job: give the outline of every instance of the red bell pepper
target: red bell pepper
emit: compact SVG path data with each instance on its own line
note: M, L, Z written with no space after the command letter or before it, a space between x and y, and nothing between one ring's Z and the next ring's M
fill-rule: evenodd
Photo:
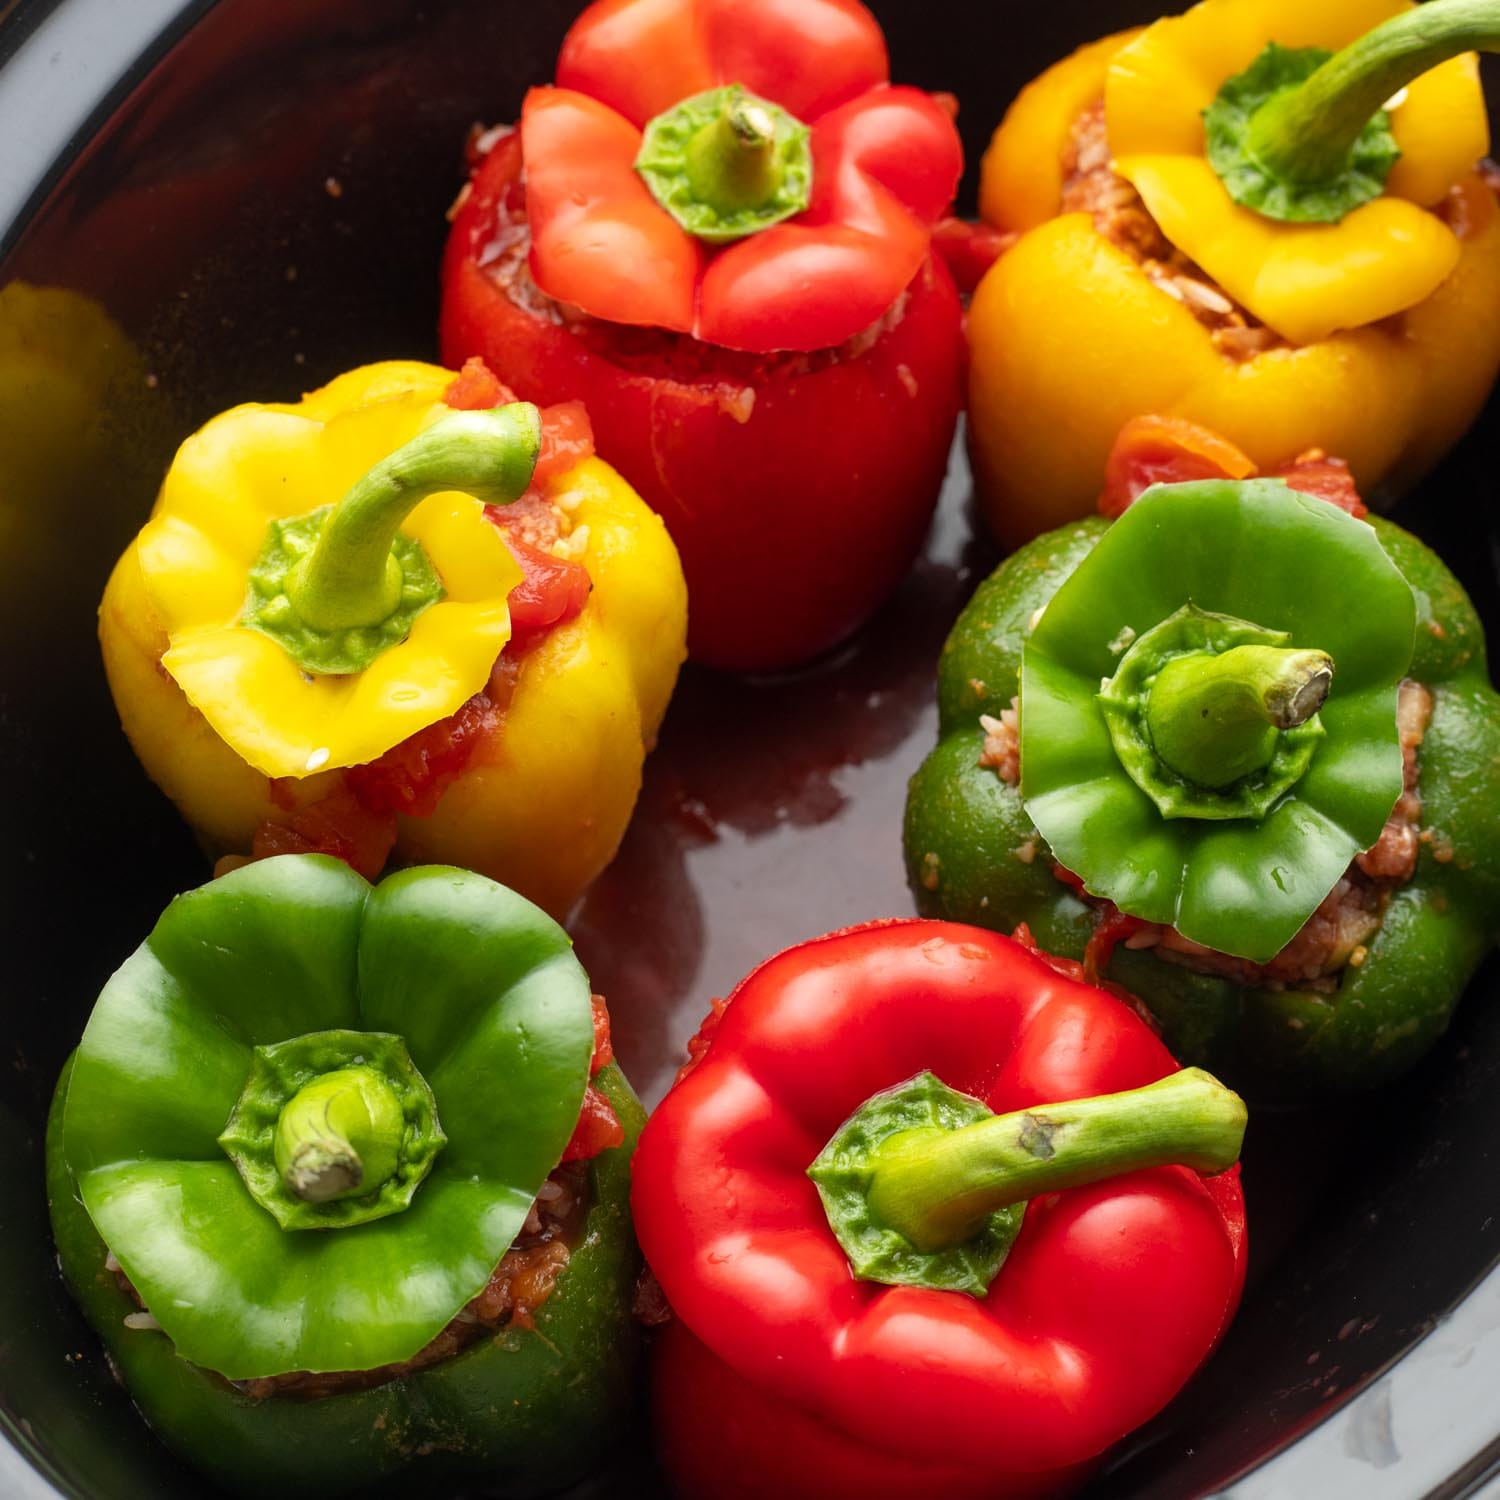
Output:
M890 593L920 544L943 476L961 398L963 346L959 297L931 242L961 175L961 150L950 112L938 98L889 84L880 28L857 0L813 0L749 7L740 0L599 0L576 21L561 50L555 87L531 90L518 132L489 134L455 218L444 267L442 353L450 365L481 354L507 386L542 405L578 398L587 404L601 452L663 516L680 550L690 589L690 650L698 660L745 671L792 666L843 639Z
M639 1240L676 1317L663 1334L653 1384L661 1458L685 1494L736 1497L770 1494L858 1500L926 1494L1002 1497L1054 1494L1081 1478L1102 1451L1162 1408L1209 1353L1235 1310L1245 1274L1245 1218L1236 1165L1244 1105L1204 1073L1181 1071L1133 1009L1015 940L950 923L903 921L855 928L791 949L756 969L712 1019L709 1042L648 1123L633 1165L633 1208Z

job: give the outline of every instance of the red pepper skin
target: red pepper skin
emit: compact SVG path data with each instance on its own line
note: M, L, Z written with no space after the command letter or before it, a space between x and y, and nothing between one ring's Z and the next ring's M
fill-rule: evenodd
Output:
M781 1500L915 1500L930 1495L949 1500L1040 1500L1065 1493L1086 1478L1091 1464L1031 1476L1007 1475L1000 1489L993 1476L943 1465L938 1457L920 1462L854 1443L826 1423L741 1376L704 1346L678 1319L661 1327L652 1344L653 1430L658 1459L684 1497L713 1496L717 1500L762 1500L769 1494Z
M925 1068L999 1112L1138 1087L1177 1070L1169 1054L1129 1007L1059 971L1014 940L950 923L904 921L851 929L787 951L758 968L734 992L701 1062L669 1094L648 1126L633 1165L633 1210L642 1247L676 1314L703 1353L673 1334L654 1382L664 1461L687 1494L776 1493L801 1469L814 1478L784 1492L834 1499L931 1492L978 1497L1038 1496L1065 1488L1105 1449L1165 1405L1211 1350L1233 1313L1243 1284L1246 1228L1237 1168L1211 1179L1177 1166L1143 1171L1033 1201L1010 1255L986 1298L853 1281L805 1170L836 1127L871 1095ZM915 1488L877 1487L885 1462L892 1478L918 1471L928 1477ZM740 1422L748 1386L764 1424ZM721 1487L727 1472L743 1490Z
M962 150L950 107L918 89L890 85L885 43L877 22L858 0L600 0L575 21L560 51L556 86L530 90L521 121L533 240L529 259L537 284L551 296L601 319L686 333L712 344L758 353L829 348L854 337L884 315L914 277L927 254L933 224L951 203L962 171ZM693 95L733 82L784 108L810 128L811 199L794 217L717 249L705 246L657 202L634 167L647 121Z
M756 357L604 323L565 325L535 293L515 297L485 260L500 228L514 233L520 208L521 147L515 135L500 140L479 164L449 239L444 263L441 344L444 361L455 367L476 354L520 397L545 406L574 398L586 403L599 451L664 519L680 553L689 587L689 649L695 660L735 671L770 671L797 665L838 643L862 623L894 588L920 547L941 485L962 397L963 344L961 303L946 267L929 256L906 292L904 312L868 343L807 356Z
M985 273L1018 237L1015 233L1000 230L986 224L948 216L939 221L933 231L933 244L950 271L960 291L965 295L972 295Z

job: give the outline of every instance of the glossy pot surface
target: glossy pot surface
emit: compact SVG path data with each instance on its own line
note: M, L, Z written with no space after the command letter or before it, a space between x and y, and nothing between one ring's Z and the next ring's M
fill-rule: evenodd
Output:
M306 0L295 7L252 0L16 0L0 9L0 295L0 760L9 808L4 854L8 1021L0 1070L0 1330L0 1494L155 1497L204 1493L141 1425L63 1289L48 1238L39 1149L47 1094L100 986L175 892L207 877L192 839L137 766L114 717L94 641L94 609L110 564L144 517L175 443L215 411L241 400L289 400L352 364L393 356L434 357L438 262L470 124L512 119L526 85L546 79L573 7L555 0ZM1244 1174L1254 1224L1250 1294L1220 1353L1180 1401L1116 1455L1090 1496L1149 1497L1362 1494L1368 1499L1471 1493L1500 1458L1500 1182L1500 968L1488 964L1435 1055L1399 1085L1337 1112L1255 1117ZM709 1002L770 951L853 921L912 912L899 853L904 783L934 738L933 661L954 616L998 554L974 533L966 470L957 454L927 553L889 606L836 656L790 678L749 682L687 669L623 849L573 919L579 954L612 1006L619 1057L649 1103L660 1097ZM1153 13L1133 0L1031 7L1008 0L874 0L902 80L957 93L971 163L1015 90L1070 47ZM1398 514L1456 569L1494 633L1500 626L1500 544L1490 482L1500 456L1500 406ZM658 1492L644 1454L630 1453L593 1488L601 1495Z

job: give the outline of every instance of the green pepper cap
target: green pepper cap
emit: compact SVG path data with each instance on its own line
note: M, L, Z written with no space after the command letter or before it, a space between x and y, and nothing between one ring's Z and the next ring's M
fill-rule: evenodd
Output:
M1208 159L1236 202L1274 220L1298 223L1336 223L1355 208L1380 196L1399 154L1383 105L1414 79L1452 57L1470 50L1500 50L1500 0L1431 0L1387 20L1336 54L1317 48L1289 49L1272 42L1244 72L1227 80L1204 115Z
M685 231L710 244L721 244L747 237L806 210L810 201L812 174L810 131L783 108L748 92L741 84L732 84L693 96L647 123L635 167L656 200Z
M1201 482L1152 488L1115 523L1051 600L1024 647L1021 677L1021 791L1026 810L1055 855L1092 893L1220 952L1265 963L1290 941L1358 854L1376 841L1402 788L1402 758L1396 722L1396 689L1411 657L1416 614L1413 592L1367 524L1275 480ZM1288 728L1253 722L1256 697L1270 714L1307 710L1327 690L1316 715ZM1153 724L1151 705L1164 667L1178 658L1190 664L1186 680L1168 681ZM1233 657L1245 645L1292 655Z
M521 897L477 875L444 867L403 871L373 888L341 863L319 855L262 860L177 899L100 995L78 1048L63 1112L62 1148L92 1221L182 1358L236 1380L300 1371L366 1370L411 1359L486 1284L576 1127L594 1044L589 983L560 927Z
M1209 1175L1229 1169L1239 1158L1247 1117L1244 1101L1200 1069L1186 1069L1134 1090L995 1115L979 1101L948 1087L928 1072L870 1098L841 1126L807 1172L820 1192L829 1223L858 1279L984 1295L999 1271L1021 1226L1027 1199L1173 1162Z

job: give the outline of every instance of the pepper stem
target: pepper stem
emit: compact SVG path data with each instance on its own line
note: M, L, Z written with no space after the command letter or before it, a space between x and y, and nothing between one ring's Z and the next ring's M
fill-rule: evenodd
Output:
M1333 182L1348 170L1355 144L1367 125L1404 86L1448 59L1471 50L1500 51L1500 0L1430 0L1426 3L1389 19L1327 60L1299 86L1274 95L1256 110L1248 126L1247 151L1273 176L1308 188Z
M361 477L327 516L313 551L287 574L285 593L301 622L319 632L378 626L401 607L404 573L393 549L401 522L430 494L451 490L466 492L487 504L506 505L521 495L529 485L540 446L539 413L529 403L515 403L492 410L453 413L436 422Z
M1248 1114L1242 1100L1205 1071L1190 1067L1142 1088L996 1116L955 1130L927 1127L900 1132L877 1147L870 1161L869 1211L921 1251L931 1254L963 1244L980 1233L992 1213L1024 1200L1154 1166L1180 1164L1209 1175L1226 1170L1238 1160Z
M1157 756L1173 771L1196 786L1224 788L1271 762L1281 732L1309 721L1326 700L1333 674L1333 660L1322 651L1245 644L1219 654L1197 653L1173 657L1160 670L1150 688L1146 709L1146 727Z
M373 1192L396 1173L406 1127L402 1104L388 1082L374 1068L356 1066L325 1073L302 1087L282 1109L274 1133L275 1164L287 1190L303 1202L320 1203Z
M726 89L718 115L691 135L686 148L687 177L695 198L719 214L728 215L759 207L777 194L786 173L776 150L776 121L765 104L736 85Z
M709 244L725 244L761 231L807 209L811 196L812 158L809 129L774 102L756 96L739 83L732 83L692 96L646 123L635 167L656 201L688 233Z

